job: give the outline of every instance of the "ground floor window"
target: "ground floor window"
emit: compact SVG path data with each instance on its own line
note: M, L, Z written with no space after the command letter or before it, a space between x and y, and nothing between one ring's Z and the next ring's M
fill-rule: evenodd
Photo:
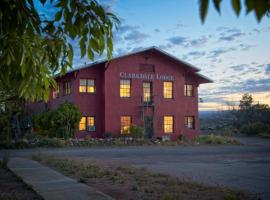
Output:
M126 134L130 133L131 123L131 116L121 116L120 119L121 128L120 130L121 134Z
M173 133L173 123L174 121L173 116L171 116L167 115L169 116L164 116L163 122L164 132L165 133Z
M91 131L95 131L95 116L87 116L89 117L83 116L81 119L80 123L79 124L79 130L82 131L86 131L84 130Z
M195 121L194 116L186 116L185 119L185 126L189 129L194 129L195 127Z

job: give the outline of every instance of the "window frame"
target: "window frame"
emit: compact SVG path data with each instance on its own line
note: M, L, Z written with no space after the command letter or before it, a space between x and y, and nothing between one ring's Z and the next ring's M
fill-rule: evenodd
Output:
M87 116L82 116L82 117L79 123L79 131L86 131L87 129ZM83 125L84 123L85 128L83 129L80 128L82 123ZM85 118L85 122L83 123L81 122L83 118Z
M194 85L192 84L185 83L184 88L184 96L187 97L194 97ZM191 90L189 90L188 87L189 86L191 86ZM190 94L189 96L189 92L191 91L191 96Z
M184 124L187 129L194 130L195 128L195 116L185 116L184 120ZM190 117L192 120L192 122L189 121ZM192 124L192 126L191 127L188 125Z
M163 130L164 134L173 134L174 132L174 115L164 115L163 118ZM172 125L171 123L172 128L171 126L172 131L170 132L166 132L165 129L165 125L171 125L169 124L165 124L165 118L168 117L172 117Z
M87 130L89 132L95 132L96 131L96 116L92 115L88 116L87 115L86 121L87 119L86 123L86 127L90 127L90 125L89 124L89 118L93 118L94 120L94 125L92 126L91 127L95 127L94 130L89 131Z
M82 94L95 94L96 92L96 79L94 78L80 78L79 81L79 93ZM94 85L93 84L94 91L92 92L90 92L88 88L90 85L88 83L89 81L93 81ZM80 91L81 87L82 86L86 87L85 88L85 92L82 92ZM86 85L81 85L81 81L84 80L85 82L85 84Z
M121 115L120 118L120 134L123 135L130 134L130 129L132 125L132 116L130 115ZM126 130L124 130L124 126L126 126L126 125L122 123L122 118L124 117L128 117L129 119L130 124L129 125L129 129L127 132L123 132Z
M63 90L63 96L66 96L71 94L71 81L69 80L65 81L63 81L62 85L63 83L63 88L62 86ZM68 84L69 87L67 87Z
M163 81L163 98L166 99L174 99L174 82L172 81ZM171 90L171 97L166 97L165 92L165 83L171 83L171 87L172 85Z
M144 103L148 103L152 102L153 98L152 100L153 96L153 83L150 81L143 81L143 101ZM146 95L145 88L145 84L149 84L150 87L146 89L149 89L149 99L145 99L145 93Z
M119 84L119 94L120 98L125 98L123 99L127 98L131 98L131 89L132 83L131 79L120 79ZM121 96L121 89L123 90L124 89L128 89L126 88L121 88L121 80L122 81L129 81L129 96Z

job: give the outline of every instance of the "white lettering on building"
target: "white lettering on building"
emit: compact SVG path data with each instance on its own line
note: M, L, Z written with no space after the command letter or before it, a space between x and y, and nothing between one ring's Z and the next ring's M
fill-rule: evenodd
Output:
M120 78L137 79L154 80L172 81L174 81L174 77L171 75L155 74L146 74L136 73L132 73L120 72L119 77L120 75Z

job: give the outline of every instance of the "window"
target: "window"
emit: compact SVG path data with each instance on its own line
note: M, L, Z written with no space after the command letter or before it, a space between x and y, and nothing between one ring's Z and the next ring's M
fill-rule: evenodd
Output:
M173 121L173 116L164 116L164 123L163 121L164 129L164 133L173 133L173 123L174 119Z
M120 97L130 97L131 95L131 87L130 80L120 80Z
M60 93L59 87L58 83L56 89L55 88L52 92L52 97L53 99L58 98Z
M95 93L95 80L93 79L80 79L80 83L79 90L80 93Z
M121 134L126 134L130 133L131 123L131 116L122 116L120 117L121 131L120 129Z
M139 68L140 72L155 72L155 65L151 64L140 64Z
M163 90L164 98L168 99L172 99L173 97L173 82L163 82Z
M89 116L91 117L87 117L87 123L88 129L86 130L91 131L95 131L95 117L93 116Z
M143 85L143 102L151 102L152 98L151 100L152 96L152 83L150 82L144 82Z
M82 117L79 124L79 130L82 131L86 130L86 117Z
M88 116L90 117L83 116L81 119L81 120L79 124L79 130L82 131L88 130L89 131L95 131L95 117L93 116Z
M185 92L184 90L185 94L184 92L185 96L187 96L192 97L193 95L193 85L187 84L185 84Z
M66 81L64 82L63 83L63 96L68 95L71 93L71 85L70 81Z
M186 116L185 119L185 126L189 129L195 129L195 123L194 116Z

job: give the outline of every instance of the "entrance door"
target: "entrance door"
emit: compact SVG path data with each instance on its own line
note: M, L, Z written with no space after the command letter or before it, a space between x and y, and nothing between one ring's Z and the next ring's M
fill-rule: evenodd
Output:
M153 116L145 116L144 119L144 133L146 138L152 138L153 136L154 131L153 128Z

